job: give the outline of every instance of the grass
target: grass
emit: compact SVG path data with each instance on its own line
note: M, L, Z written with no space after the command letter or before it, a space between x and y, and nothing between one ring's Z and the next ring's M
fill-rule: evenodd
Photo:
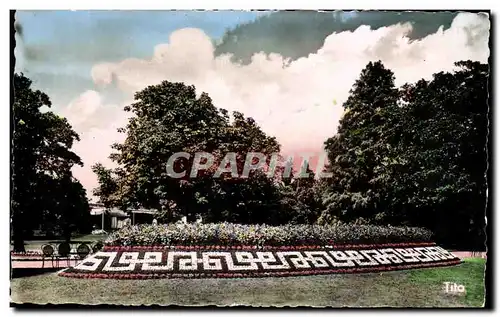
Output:
M479 307L483 306L485 259L467 259L463 264L453 267L378 273L271 278L221 279L172 279L150 280L111 280L75 279L59 277L54 273L46 274L33 277L16 278L11 281L11 301L15 303L60 304L65 303L88 304L152 305L186 305L193 306L220 305L283 306L384 307ZM444 293L443 282L454 282L465 286L468 295L452 295Z
M465 258L465 263L450 270L449 268L438 268L430 270L426 270L410 271L409 278L414 284L423 285L430 283L439 283L450 282L465 286L466 294L461 300L467 306L473 306L475 307L483 305L485 292L484 287L485 259L479 258Z

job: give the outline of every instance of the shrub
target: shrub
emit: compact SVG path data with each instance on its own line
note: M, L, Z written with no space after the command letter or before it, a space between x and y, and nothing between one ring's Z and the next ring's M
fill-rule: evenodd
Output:
M111 234L106 241L107 245L125 246L148 245L225 245L229 246L236 245L263 246L263 245L280 246L315 245L344 244L368 244L389 243L422 242L431 241L431 232L425 229L410 227L400 227L365 225L341 224L328 226L314 225L286 225L280 226L258 225L243 225L231 223L223 223L205 224L197 223L189 224L179 223L179 224L127 226Z

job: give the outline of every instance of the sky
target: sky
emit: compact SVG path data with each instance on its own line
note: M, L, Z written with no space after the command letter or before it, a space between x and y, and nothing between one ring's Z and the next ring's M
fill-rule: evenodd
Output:
M320 153L324 140L334 135L343 112L342 103L347 99L350 89L364 67L369 61L380 60L395 73L397 86L423 78L430 79L433 73L452 70L454 61L469 59L486 62L489 56L488 42L490 25L487 16L465 13L457 16L448 30L440 29L420 40L410 41L406 36L411 29L410 24L398 24L373 30L368 26L362 26L352 32L344 32L328 36L319 50L297 60L290 62L277 53L255 55L249 65L234 63L228 55L214 56L214 46L228 28L254 20L264 12L228 11L224 12L154 11L49 11L27 12L16 12L16 20L22 25L22 36L17 36L16 59L16 71L22 72L34 81L34 87L48 93L53 103L52 111L67 117L82 140L74 145L74 150L82 159L85 165L73 169L74 176L82 182L89 196L97 181L90 168L96 161L112 168L109 158L111 143L123 141L124 135L117 133L116 129L125 126L129 114L123 111L123 107L132 102L134 92L163 80L180 81L195 85L198 94L207 91L216 106L232 111L240 111L256 120L266 133L276 136L285 153L309 152Z

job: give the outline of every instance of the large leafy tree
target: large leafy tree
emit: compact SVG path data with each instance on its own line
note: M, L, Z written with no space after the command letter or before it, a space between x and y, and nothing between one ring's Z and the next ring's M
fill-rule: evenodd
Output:
M329 181L324 194L326 209L322 218L333 221L337 218L349 221L365 217L371 222L423 226L433 230L439 242L455 247L481 248L484 244L484 213L486 205L486 183L487 155L486 146L488 127L488 66L477 62L466 61L456 63L458 70L452 73L437 73L431 81L421 80L414 84L407 84L397 92L392 85L390 71L386 70L386 76L381 76L383 66L379 63L370 63L356 83L346 104L346 112L337 134L326 142L330 163L329 169L335 176ZM379 73L378 79L374 74L377 68Z
M387 164L381 172L380 177L390 190L388 192L387 207L391 221L406 221L413 224L430 228L435 232L436 238L450 246L480 248L484 245L484 214L486 206L487 135L488 131L488 65L470 61L456 62L457 71L450 73L437 73L431 81L422 80L412 85L405 85L402 89L402 96L407 105L401 108L401 120L403 128L393 147L392 164ZM442 225L448 221L450 225Z
M386 159L388 135L387 128L397 117L393 114L398 111L398 99L399 93L394 84L394 74L379 62L370 62L362 72L359 79L355 83L346 102L344 103L345 113L340 122L337 134L326 141L325 146L329 161L328 171L333 174L324 197L326 212L338 218L349 221L361 217L372 217L377 211L382 188L376 179L377 172Z
M66 119L60 117L49 111L44 111L42 107L50 107L51 103L48 96L41 91L32 89L31 80L21 74L15 74L13 82L14 88L14 96L12 126L12 175L11 224L14 249L18 251L24 251L24 238L30 234L37 226L43 226L44 213L89 212L85 210L86 198L80 184L72 178L70 169L75 165L82 165L80 158L71 149L74 142L80 139ZM60 188L63 190L51 190L58 186L44 186L56 182L60 184L66 181L74 185ZM48 210L44 211L42 206L53 206ZM81 207L71 210L74 203ZM70 196L78 201L68 201ZM53 209L59 203L57 208L61 208L65 211ZM69 222L65 228L70 226Z
M122 175L114 183L124 178L128 189L127 196L130 203L162 211L171 209L173 202L176 210L187 217L188 221L196 220L196 214L202 214L207 220L232 219L238 222L265 222L274 217L272 212L266 214L262 204L272 205L277 209L274 202L278 200L277 190L271 180L258 172L245 179L234 177L229 173L224 173L218 178L212 177L228 152L235 152L238 171L240 175L244 166L244 160L248 152L279 153L279 145L275 139L266 135L251 118L246 118L240 113L235 112L231 121L227 111L215 107L207 93L197 97L193 86L165 81L158 85L150 86L135 94L136 102L124 109L133 113L126 127L120 130L128 135L124 143L112 145L116 152L110 156L121 167ZM214 164L209 168L191 176L193 161L197 152L207 152L215 157ZM110 173L103 170L94 169L102 180L99 190L105 197L110 197L110 193L103 192L118 187L111 181L105 181L104 178L110 179ZM190 157L168 162L172 155L181 152L189 153ZM178 173L185 171L185 176L178 178L169 173L169 168Z
M246 178L232 177L230 173L223 174L221 178L215 178L212 189L215 191L210 193L206 196L210 211L208 221L229 221L243 223L267 223L278 224L284 221L284 216L281 212L279 201L279 191L271 179L261 170L251 170ZM234 112L232 122L224 127L220 133L222 139L218 150L221 154L230 153L235 153L236 165L238 176L244 172L246 160L248 153L259 153L265 155L265 163L269 165L272 154L279 153L280 146L274 137L267 136L260 128L252 118L245 118L242 113ZM253 159L251 163L257 163L257 159ZM218 159L217 166L222 162Z
M45 174L40 174L37 181L37 193L41 198L37 207L37 217L39 225L39 229L47 233L59 233L67 241L69 241L73 232L89 233L91 229L91 221L88 201L86 196L86 192L81 183L72 177L68 172L60 178L55 178Z

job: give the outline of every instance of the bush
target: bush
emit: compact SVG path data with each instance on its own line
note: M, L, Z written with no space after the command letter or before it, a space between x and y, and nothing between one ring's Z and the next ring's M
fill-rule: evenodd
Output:
M261 246L265 245L280 246L315 245L344 244L353 244L357 243L364 244L415 242L426 242L431 240L431 231L419 228L365 225L341 224L331 226L311 225L287 225L279 226L257 225L244 225L229 223L204 224L198 223L188 224L180 223L163 225L142 225L125 227L111 234L106 241L107 245L123 246L148 245L238 245Z

